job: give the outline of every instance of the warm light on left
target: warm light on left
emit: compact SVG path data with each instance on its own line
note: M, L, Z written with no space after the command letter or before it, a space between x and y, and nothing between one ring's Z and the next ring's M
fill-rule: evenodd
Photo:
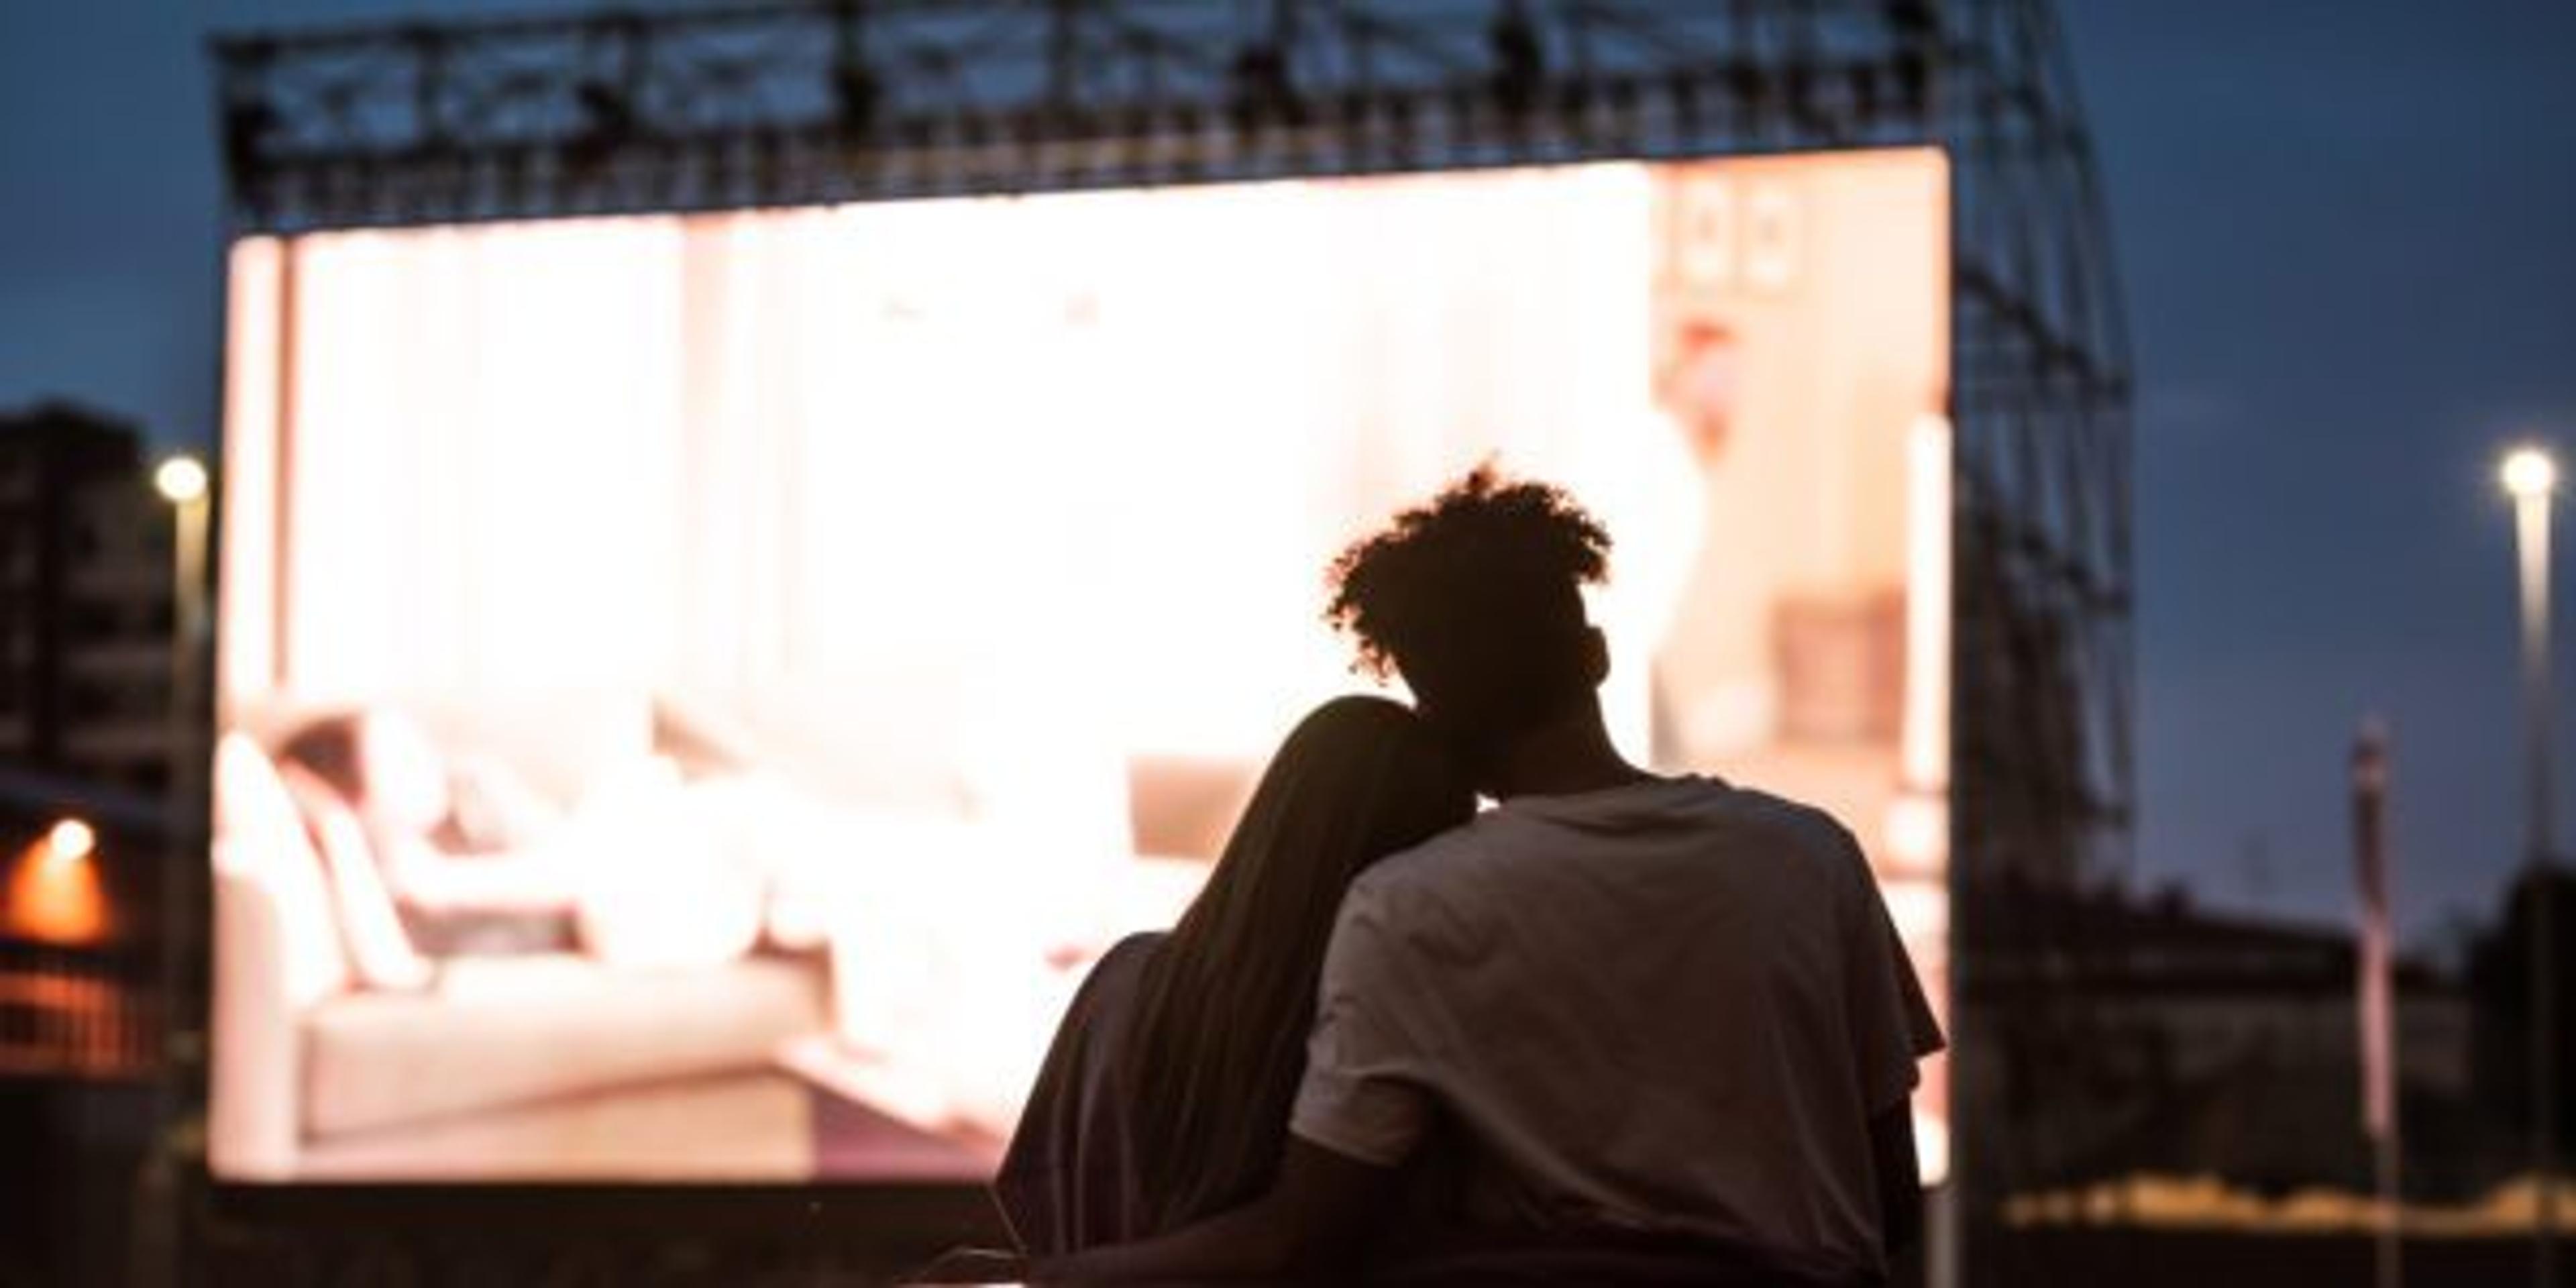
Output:
M6 904L0 906L0 927L12 936L60 944L87 944L104 939L108 932L108 907L93 858L97 848L97 834L86 821L65 817L21 853L8 879Z
M45 843L49 861L58 864L73 864L83 862L91 856L96 846L96 832L85 822L75 818L66 818L56 823L48 833Z

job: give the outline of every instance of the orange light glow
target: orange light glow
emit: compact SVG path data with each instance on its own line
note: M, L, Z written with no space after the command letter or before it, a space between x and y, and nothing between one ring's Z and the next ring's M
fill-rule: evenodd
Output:
M97 841L93 829L78 819L65 819L21 853L8 880L6 908L0 908L0 922L12 936L65 945L95 944L108 937L111 913L93 858Z

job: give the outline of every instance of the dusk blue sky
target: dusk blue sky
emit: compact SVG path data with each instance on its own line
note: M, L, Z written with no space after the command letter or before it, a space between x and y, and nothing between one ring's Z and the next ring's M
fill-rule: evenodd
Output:
M2135 342L2140 814L2137 880L2186 880L2203 899L2339 920L2351 912L2344 761L2355 723L2374 710L2396 731L2399 894L2411 933L2434 932L2457 911L2486 915L2516 860L2519 801L2509 523L2491 480L2495 455L2520 435L2576 442L2576 74L2576 5L2560 0L2274 0L2069 0L2061 10L2102 163ZM210 30L578 6L373 0L0 0L0 407L64 396L134 418L161 440L208 440L216 413L221 227L204 37Z

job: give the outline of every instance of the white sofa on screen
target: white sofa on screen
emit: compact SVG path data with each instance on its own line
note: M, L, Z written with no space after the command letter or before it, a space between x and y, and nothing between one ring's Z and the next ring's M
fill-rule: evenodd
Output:
M813 1173L810 1094L773 1064L780 1043L826 1026L825 973L818 961L756 956L684 965L618 966L573 953L450 960L425 989L380 991L362 985L324 857L257 737L236 731L217 750L212 1044L208 1155L218 1176L238 1180L690 1177L799 1180ZM602 735L559 712L531 725L591 756ZM567 771L521 749L539 785L561 787ZM606 739L644 750L646 726L616 719Z

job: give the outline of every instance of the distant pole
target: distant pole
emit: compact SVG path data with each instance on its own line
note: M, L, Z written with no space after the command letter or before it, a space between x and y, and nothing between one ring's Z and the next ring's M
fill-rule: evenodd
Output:
M2507 455L2501 477L2516 506L2527 766L2527 862L2532 898L2530 945L2532 1126L2530 1147L2538 1195L2534 1239L2534 1283L2540 1288L2554 1288L2555 1188L2555 1036L2549 879L2552 865L2551 739L2548 714L2550 685L2550 510L2557 480L2554 460L2539 448L2523 447Z
M2352 761L2356 879L2361 906L2356 962L2364 1127L2374 1144L2378 1198L2376 1282L2379 1288L2401 1288L2403 1219L2400 1111L2398 1093L2398 1032L2395 1013L2393 910L2386 823L2389 777L2387 735L2384 725L2374 717L2365 721L2355 743Z

